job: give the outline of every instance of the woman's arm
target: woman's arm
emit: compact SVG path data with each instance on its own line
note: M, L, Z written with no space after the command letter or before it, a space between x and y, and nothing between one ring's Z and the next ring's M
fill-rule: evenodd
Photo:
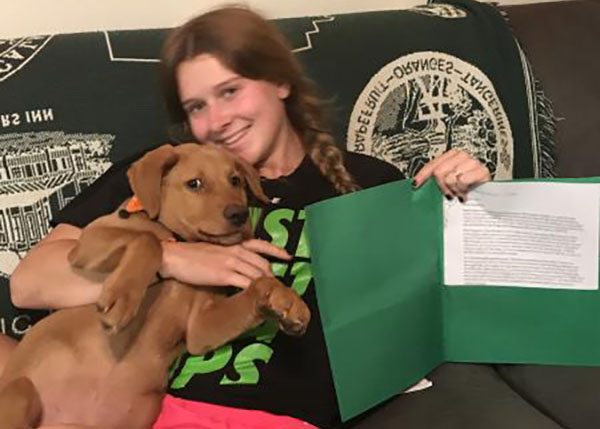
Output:
M31 308L60 308L88 304L96 301L100 293L101 286L99 282L83 276L74 271L69 264L67 257L68 253L74 246L81 233L81 229L67 224L60 224L35 246L30 250L26 256L17 266L10 279L11 300L16 307Z
M52 222L55 227L35 246L27 254L17 266L10 279L11 299L16 306L26 308L61 308L94 303L99 296L101 288L100 277L94 281L71 269L67 256L81 235L81 229L95 219L115 210L123 200L131 195L126 173L130 164L142 155L138 154L114 164L99 178L81 192L78 196L59 212Z
M273 276L269 261L264 257L272 257L288 261L292 257L283 249L263 240L252 239L233 246L223 246L206 243L183 243L163 242L163 263L160 271L161 277L171 277L183 282L195 285L214 286L234 286L242 288L248 287L252 281L260 277Z
M100 294L102 276L95 278L72 269L68 261L67 256L81 234L81 229L67 224L60 224L32 249L17 267L10 279L11 299L16 306L27 308L62 308L95 303ZM225 247L206 243L163 243L163 262L160 272L163 277L171 277L190 284L210 286L235 286L245 289L256 277L271 276L270 264L264 256L270 256L282 259L289 259L290 255L284 250L265 241L253 239L234 246Z

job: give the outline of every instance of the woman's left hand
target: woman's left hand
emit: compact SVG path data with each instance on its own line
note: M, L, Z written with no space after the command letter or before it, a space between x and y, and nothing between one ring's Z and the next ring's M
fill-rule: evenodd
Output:
M486 166L462 150L451 149L427 163L414 177L413 182L415 187L421 186L426 180L432 176L434 177L444 195L449 199L456 197L461 201L466 201L467 192L477 185L491 180L491 175Z

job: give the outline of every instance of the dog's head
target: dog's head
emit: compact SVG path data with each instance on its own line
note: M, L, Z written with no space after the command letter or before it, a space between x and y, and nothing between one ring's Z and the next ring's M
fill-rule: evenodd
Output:
M186 143L178 146L164 145L146 154L132 165L128 171L128 177L132 190L151 219L156 219L171 231L187 241L205 241L227 245L234 244L250 237L251 233L248 208L248 197L245 191L250 190L259 200L268 201L261 187L258 173L249 164L217 146L209 144Z

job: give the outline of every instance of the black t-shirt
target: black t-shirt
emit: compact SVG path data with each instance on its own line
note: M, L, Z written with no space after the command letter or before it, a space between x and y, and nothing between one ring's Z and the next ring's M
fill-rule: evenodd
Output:
M272 268L277 277L300 293L312 312L312 319L305 335L301 337L290 337L277 330L275 324L268 322L215 351L202 356L183 355L175 364L172 373L169 393L182 398L247 409L257 409L298 418L322 428L332 428L341 423L317 303L304 229L305 207L309 204L335 196L336 192L330 182L325 179L310 159L306 156L300 166L288 176L272 180L262 180L265 193L275 202L268 206L254 211L256 221L255 236L283 247L294 257L292 261L273 261ZM82 227L97 217L112 211L131 193L126 176L126 170L133 159L128 159L115 165L60 213L53 223L67 223ZM402 178L401 173L394 167L382 161L362 155L346 152L344 156L346 166L361 187L366 188Z

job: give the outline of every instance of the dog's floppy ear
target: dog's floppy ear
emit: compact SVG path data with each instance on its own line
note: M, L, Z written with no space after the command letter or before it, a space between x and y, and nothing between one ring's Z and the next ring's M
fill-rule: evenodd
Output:
M130 185L134 194L139 200L143 208L148 214L151 219L157 218L160 209L161 185L163 176L178 160L179 156L172 145L168 144L159 147L147 153L137 161L132 164L127 173Z
M265 203L269 203L269 198L265 194L262 188L259 175L256 169L247 162L237 157L236 162L238 167L242 173L245 179L248 186L255 197L261 201Z

